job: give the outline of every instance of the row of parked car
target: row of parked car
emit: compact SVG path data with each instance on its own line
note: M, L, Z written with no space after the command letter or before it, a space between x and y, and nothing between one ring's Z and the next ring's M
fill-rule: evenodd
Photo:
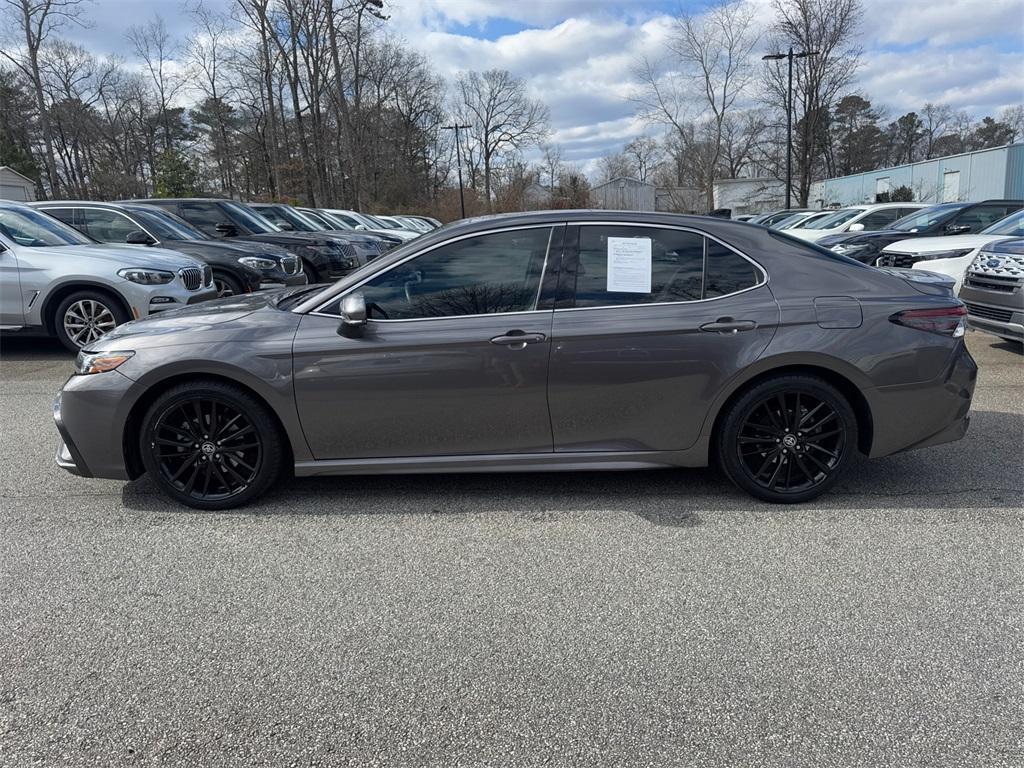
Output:
M0 201L0 330L35 329L57 337L68 348L76 352L123 322L214 298L297 285L334 281L400 244L441 226L438 220L419 216L378 217L347 210L298 208L282 204L245 204L231 200L195 198L134 200L114 203L87 201L45 201L29 205Z
M884 268L910 268L943 274L954 280L956 291L967 307L970 326L1009 340L1024 342L1024 200L1004 200L973 202L952 202L933 205L898 203L850 206L836 210L814 211L807 209L774 211L749 220L862 262Z

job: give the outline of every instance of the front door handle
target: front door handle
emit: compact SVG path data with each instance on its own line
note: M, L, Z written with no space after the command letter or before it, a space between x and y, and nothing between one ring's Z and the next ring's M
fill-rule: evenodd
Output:
M735 320L729 317L722 317L715 322L707 323L700 326L700 330L706 332L731 333L736 333L740 331L745 331L754 330L757 326L756 322L749 320Z
M497 336L490 339L491 344L507 346L512 349L524 349L529 343L538 343L543 342L547 337L541 333L527 333L520 330L512 330L503 335Z

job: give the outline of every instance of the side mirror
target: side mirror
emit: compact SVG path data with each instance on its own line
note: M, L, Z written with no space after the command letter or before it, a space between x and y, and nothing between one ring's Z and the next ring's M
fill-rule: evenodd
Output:
M367 311L364 296L358 292L347 295L343 298L340 309L341 319L337 334L348 337L356 337L361 336L363 328L367 322Z
M293 225L287 221L283 221L278 224L278 227L283 231L293 231L294 229Z
M962 225L950 224L945 227L944 232L947 234L959 234L970 233L972 228L968 225Z
M128 233L125 240L126 244L139 245L150 245L156 242L155 240L142 230L135 230Z
M851 225L848 231L853 232L862 232L865 228L863 223L858 222Z
M357 224L354 229L360 231L366 231L369 229L363 224Z
M214 228L216 232L222 236L229 237L237 236L238 232L237 228L234 224L226 223L217 223Z

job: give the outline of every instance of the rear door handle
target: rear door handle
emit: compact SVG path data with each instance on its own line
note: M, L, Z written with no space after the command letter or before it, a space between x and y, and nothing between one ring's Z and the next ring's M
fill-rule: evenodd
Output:
M715 322L707 323L700 326L700 330L706 332L733 333L744 331L754 330L757 326L756 322L749 320L742 320L738 321L727 317L722 317Z
M517 330L512 330L503 335L497 336L490 339L492 344L509 346L512 349L524 349L528 344L544 342L546 338L545 334L539 333L528 333Z

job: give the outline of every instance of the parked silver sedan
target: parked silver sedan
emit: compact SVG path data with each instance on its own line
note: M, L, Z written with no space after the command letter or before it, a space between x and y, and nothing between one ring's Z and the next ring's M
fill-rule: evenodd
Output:
M122 323L162 311L217 297L211 269L174 251L99 244L64 223L22 204L0 201L0 330L37 329L57 337L72 352L93 343Z

